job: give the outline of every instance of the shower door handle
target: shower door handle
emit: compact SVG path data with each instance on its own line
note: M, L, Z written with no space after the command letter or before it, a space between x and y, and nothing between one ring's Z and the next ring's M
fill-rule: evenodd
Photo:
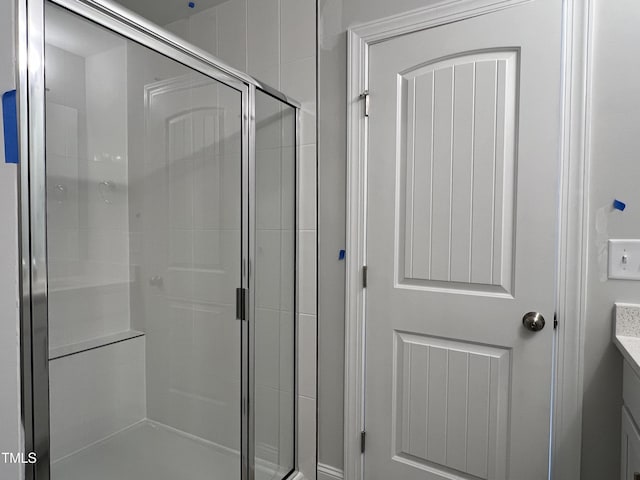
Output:
M246 289L241 287L236 289L236 318L239 320L246 320Z

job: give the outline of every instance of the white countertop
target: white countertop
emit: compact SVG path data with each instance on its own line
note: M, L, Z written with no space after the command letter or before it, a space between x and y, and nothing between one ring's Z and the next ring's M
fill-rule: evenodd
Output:
M615 303L615 313L613 339L613 343L618 347L623 356L638 376L640 376L640 305L620 303Z

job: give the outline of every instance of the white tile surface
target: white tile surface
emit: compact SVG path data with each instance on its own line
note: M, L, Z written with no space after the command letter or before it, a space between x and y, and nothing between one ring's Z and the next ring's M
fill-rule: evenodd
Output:
M281 228L284 230L292 230L294 226L296 207L297 180L296 175L299 167L296 163L296 149L292 146L282 147L282 160L281 167L282 171L281 178L281 207L282 211L281 220Z
M315 103L305 103L301 111L301 122L300 145L316 144L317 131L317 122L315 110Z
M316 421L316 400L305 396L298 396L299 420L298 454L299 468L306 480L316 480Z
M299 228L302 230L315 230L317 226L316 218L317 220L316 175L317 168L316 159L316 150L315 145L305 145L300 148L300 163L299 161L300 174L299 178L300 184L299 209Z
M189 39L189 19L180 19L165 25L165 28L171 32L185 39Z
M282 151L278 148L256 151L256 196L257 200L256 213L256 229L279 229L281 225L281 215L287 212L281 212L281 201Z
M299 363L298 378L298 382L299 394L307 397L316 398L316 357L317 335L317 316L301 314L299 317L299 352L298 359Z
M293 386L294 377L293 373L295 360L294 355L294 316L292 312L281 311L280 314L280 347L279 351L280 363L280 375L279 387L282 392L294 392L294 384Z
M73 54L47 46L52 74L47 80L53 94L47 97L47 180L48 184L47 211L49 235L48 251L50 262L50 295L49 299L50 347L54 348L129 329L129 258L127 124L126 94L127 90L126 49L122 40L111 49L77 60ZM62 88L61 84L73 84L75 88Z
M216 229L216 230L194 230L193 259L193 266L200 269L226 269L223 252L227 259L235 252L230 252L228 246L233 245L231 242L239 240L239 232L234 230L230 231Z
M248 29L247 33L248 41L248 46L247 50L248 58L248 72L251 74L256 74L278 66L280 61L280 35L279 0L248 0L247 12L248 22Z
M217 6L218 44L218 56L225 62L234 67L243 71L247 71L246 39L247 26L246 21L246 0L230 0Z
M280 304L281 252L281 246L280 242L281 234L280 230L258 230L256 233L256 257L255 261L256 303L257 307L266 308L277 310Z
M316 264L316 240L317 236L315 230L299 231L298 271L299 273L299 305L298 309L300 313L316 315L316 273L317 269Z
M216 8L211 8L201 11L189 17L188 31L189 29L188 37L189 41L195 45L214 55L217 55L217 35L216 12Z
M280 311L271 309L256 308L255 321L255 384L263 386L278 389L280 381Z
M316 2L313 0L281 0L281 11L282 31L281 35L282 53L282 59L283 63L299 60L315 55L316 25Z
M283 127L282 123L281 106L274 98L262 92L257 92L256 97L256 151L260 152L267 149L281 149L283 145L282 142L282 131Z
M293 312L294 302L294 250L296 238L294 230L283 230L281 233L281 262L280 291L281 295L280 300L280 309L284 312Z
M76 278L69 278L75 285L71 284L67 287L55 288L56 283L52 281L52 287L49 293L49 342L50 348L55 348L65 345L81 342L105 335L121 332L129 329L129 283L125 281L108 283L96 275L93 279L83 276ZM91 285L92 279L96 282Z
M173 480L181 479L240 480L240 458L237 452L222 448L198 438L153 422L143 421L135 425L52 465L52 480Z
M257 385L255 393L255 445L256 459L260 459L272 464L277 463L279 458L280 430L280 391L275 388Z
M281 87L283 92L289 96L301 102L304 108L306 108L310 111L315 111L316 87L316 60L314 56L281 64Z
M249 72L253 77L259 81L276 89L280 89L280 69L279 64L277 65L263 69L254 69L250 68Z
M294 410L294 406L295 395L293 391L280 391L280 433L279 438L280 442L279 447L280 451L279 464L288 470L292 468L294 464L294 450L293 446L294 436L294 428L293 417L290 413Z
M72 453L92 443L100 440L146 417L145 364L145 337L138 337L129 340L70 356L50 361L51 452L51 456L54 461Z
M158 296L149 306L154 308L148 314L154 318L147 328L148 347L147 362L147 373L149 418L230 448L239 448L240 398L240 324L236 321L233 306L207 306L203 304L192 304Z
M47 155L51 154L66 157L71 157L76 158L78 155L78 109L52 102L47 105L47 109L46 113L47 121L53 128L47 130L46 143Z

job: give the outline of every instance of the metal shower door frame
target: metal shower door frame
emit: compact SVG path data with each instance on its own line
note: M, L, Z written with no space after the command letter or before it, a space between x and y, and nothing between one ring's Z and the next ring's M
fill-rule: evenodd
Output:
M21 352L21 434L25 452L36 452L38 463L24 465L23 477L27 480L50 480L48 300L46 206L45 126L44 12L47 2L65 9L239 91L242 96L242 278L240 287L248 289L245 310L249 314L242 324L241 480L254 480L255 466L254 450L255 422L252 397L254 393L254 334L255 280L251 271L255 256L255 196L250 192L255 192L255 104L256 88L261 90L296 110L295 177L299 156L300 104L275 89L232 67L144 18L109 0L17 0L17 82L20 156L19 199L20 294ZM298 470L297 445L298 401L294 405L294 468L289 477ZM297 361L294 365L294 392L297 400ZM294 355L297 359L297 331L294 332ZM299 188L296 180L296 209ZM294 285L298 282L296 271Z

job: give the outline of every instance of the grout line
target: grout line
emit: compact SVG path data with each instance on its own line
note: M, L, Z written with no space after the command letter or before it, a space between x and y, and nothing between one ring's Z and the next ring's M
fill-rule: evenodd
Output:
M244 57L245 71L248 75L249 69L249 21L248 23L249 18L248 14L249 6L249 0L241 0L244 2L245 10L245 52Z
M450 168L449 172L450 176L449 193L449 221L448 244L448 272L447 280L451 282L451 272L452 256L453 242L452 238L453 232L453 219L454 185L455 182L454 177L455 172L454 168L455 154L455 112L456 100L455 96L456 74L455 66L453 66L451 70L452 71L451 88L451 97L450 150Z
M277 68L278 72L277 87L281 92L282 86L282 30L282 0L277 0L278 16L278 35L277 58Z

